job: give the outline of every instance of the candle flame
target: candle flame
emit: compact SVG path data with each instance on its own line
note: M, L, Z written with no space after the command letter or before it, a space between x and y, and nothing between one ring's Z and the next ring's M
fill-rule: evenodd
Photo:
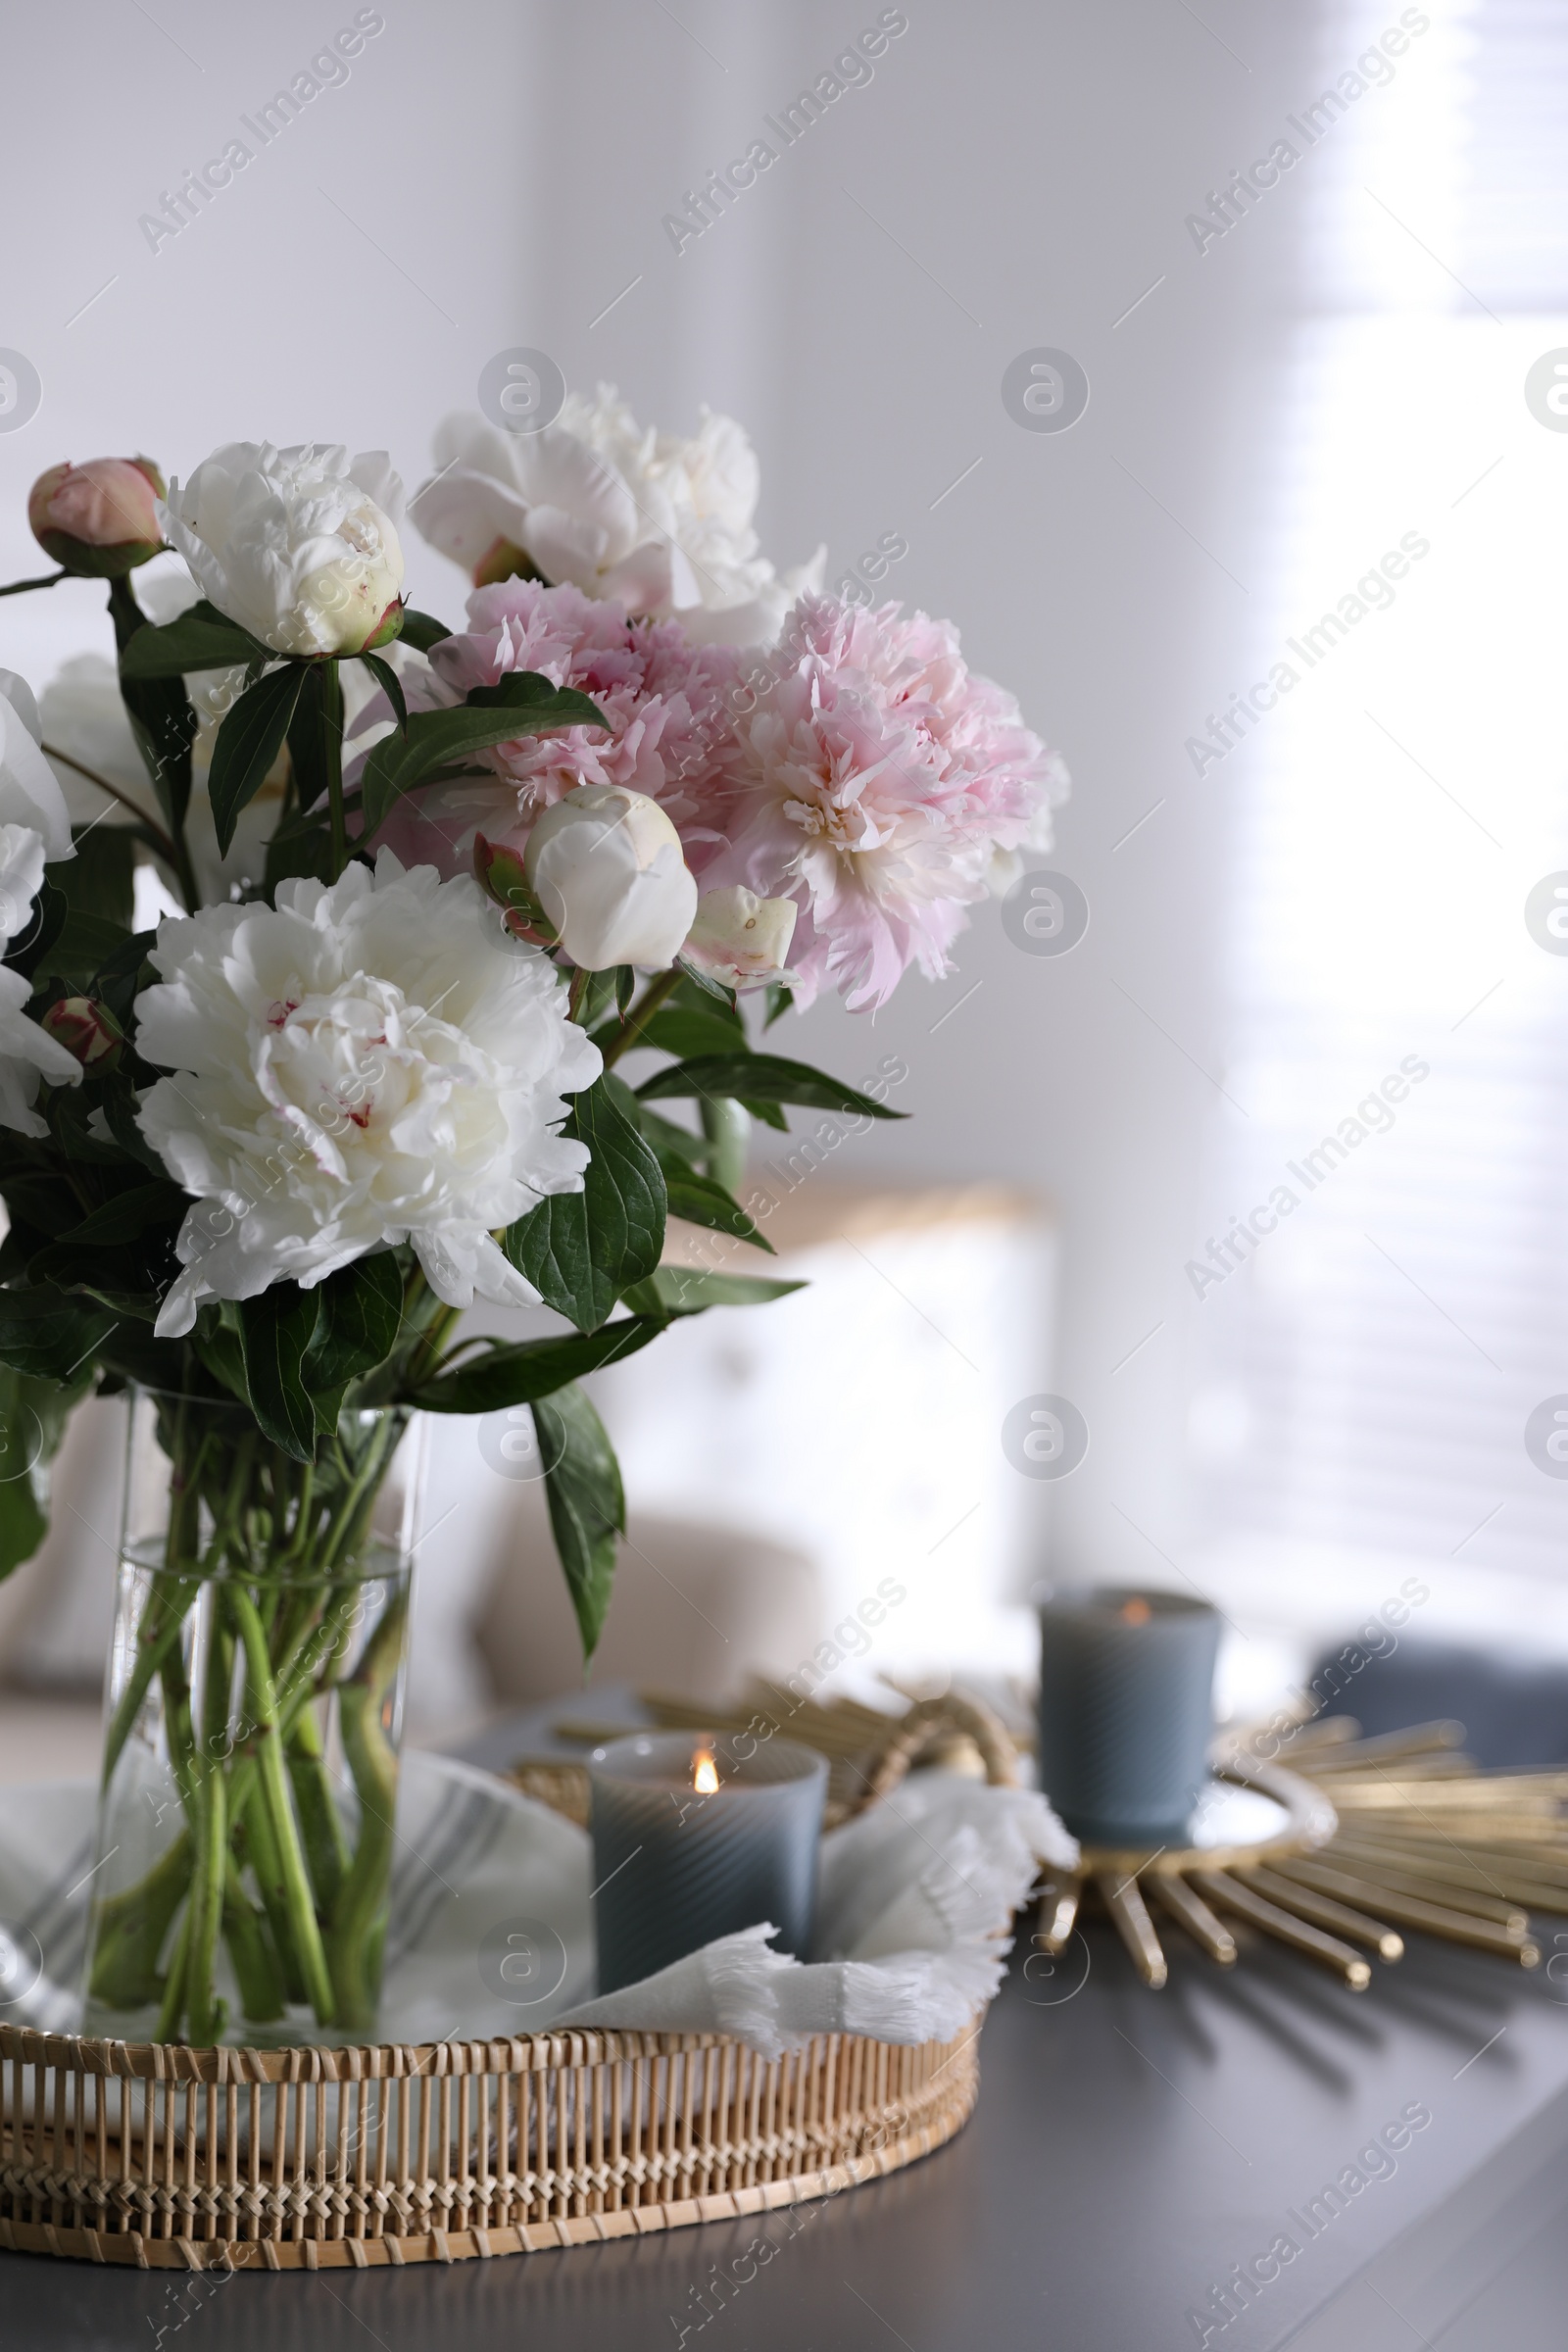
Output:
M694 1760L693 1786L696 1792L705 1795L716 1792L719 1785L713 1752L710 1748L705 1747L698 1750Z
M1131 1625L1143 1625L1150 1621L1152 1613L1148 1600L1135 1596L1122 1603L1119 1613L1123 1621Z

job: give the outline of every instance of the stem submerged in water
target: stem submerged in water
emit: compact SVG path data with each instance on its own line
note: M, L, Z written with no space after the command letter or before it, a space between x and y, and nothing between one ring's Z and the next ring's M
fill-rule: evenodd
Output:
M407 1571L376 1548L371 1526L378 1494L408 1419L401 1408L350 1411L304 1468L272 1449L242 1410L218 1399L159 1399L159 1439L172 1461L170 1520L157 1566L126 1565L123 1604L140 1610L107 1733L99 1854L156 1850L136 1885L102 1890L94 1907L88 1985L89 2029L142 2039L155 2009L157 2038L214 2043L228 2024L219 1970L226 1957L245 2031L279 2026L289 2005L307 2004L315 2023L292 2031L373 2030L389 1886L398 1775L392 1727L407 1637ZM166 1794L148 1777L164 1759ZM421 1315L414 1345L433 1336Z

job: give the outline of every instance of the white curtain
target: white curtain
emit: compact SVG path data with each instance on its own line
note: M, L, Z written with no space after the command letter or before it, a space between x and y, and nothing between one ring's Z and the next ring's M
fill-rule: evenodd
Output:
M1526 404L1529 370L1568 339L1568 13L1536 0L1478 0L1431 12L1389 83L1353 99L1299 169L1314 175L1307 294L1279 438L1270 666L1276 706L1235 713L1224 763L1241 786L1229 936L1229 1108L1219 1146L1238 1228L1204 1237L1188 1273L1201 1299L1192 1445L1209 1488L1214 1574L1256 1614L1326 1630L1421 1572L1425 1627L1568 1645L1568 1483L1526 1451L1529 1416L1568 1386L1568 965L1526 927L1529 893L1568 862L1568 737L1562 693L1568 438ZM1325 10L1319 72L1331 89L1393 20L1383 2Z

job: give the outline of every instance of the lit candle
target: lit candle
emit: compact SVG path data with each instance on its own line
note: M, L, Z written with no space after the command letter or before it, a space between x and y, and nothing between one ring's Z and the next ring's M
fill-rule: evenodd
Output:
M594 1906L601 1994L638 1982L720 1936L768 1921L780 1931L774 1947L803 1958L808 1949L815 1902L817 1855L827 1776L827 1760L811 1749L783 1740L726 1742L691 1732L638 1734L593 1751L589 1759L594 1855Z
M1212 1685L1220 1623L1217 1612L1200 1600L1162 1591L1103 1588L1061 1594L1043 1605L1039 1744L1040 1784L1067 1825L1086 1843L1133 1848L1181 1843L1206 1774L1206 1753L1212 1731Z

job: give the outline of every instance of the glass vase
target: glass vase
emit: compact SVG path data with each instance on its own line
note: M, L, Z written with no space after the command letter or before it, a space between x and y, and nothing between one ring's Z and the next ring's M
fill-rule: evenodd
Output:
M113 2038L267 2046L374 2038L389 1900L422 1433L405 1409L348 1410L305 1465L269 1441L245 1406L218 1399L133 1391L86 1970L84 2031Z

